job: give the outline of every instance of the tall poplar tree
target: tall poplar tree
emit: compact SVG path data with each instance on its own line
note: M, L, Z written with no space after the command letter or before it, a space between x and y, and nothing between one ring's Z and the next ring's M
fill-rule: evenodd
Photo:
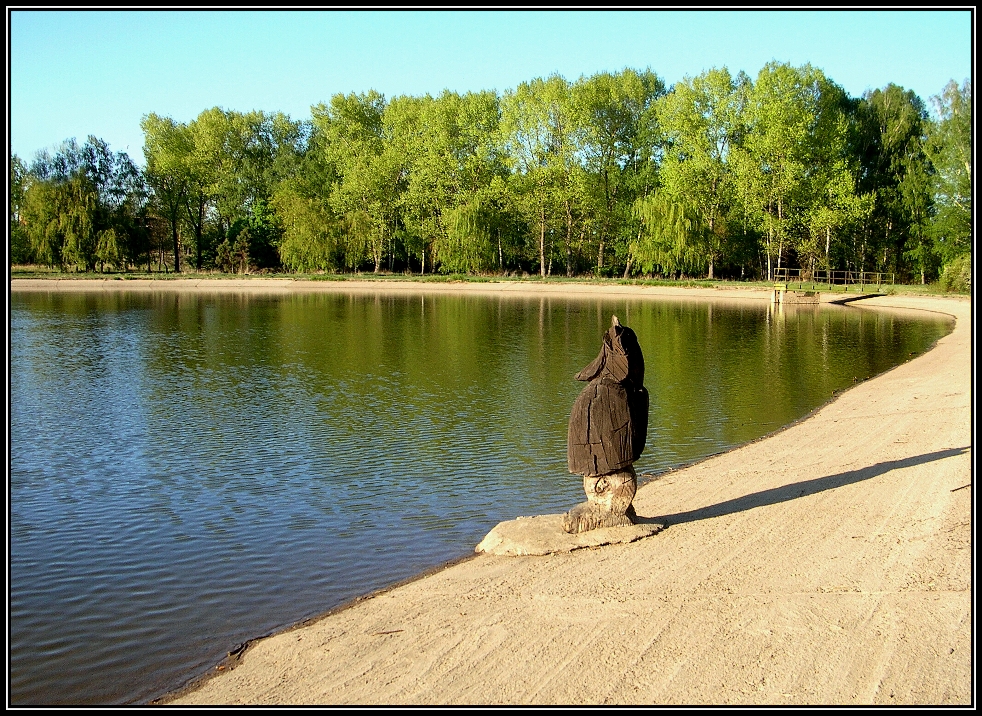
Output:
M730 160L731 153L742 132L742 116L749 81L744 77L733 78L726 68L710 70L695 78L686 78L673 86L672 91L658 101L657 108L660 127L666 142L660 175L668 199L689 209L697 219L691 239L698 247L707 264L708 278L713 280L715 266L725 253L729 236L726 218L735 199L734 167Z
M647 184L654 157L658 120L654 109L655 101L665 93L664 82L649 69L639 72L626 68L619 73L600 73L580 79L572 87L578 126L572 134L578 145L576 153L581 156L586 180L586 191L591 208L592 222L596 239L596 272L602 273L610 256L619 256L626 260L628 244L633 234L631 206L636 197L651 189ZM566 215L571 216L570 208L566 207ZM573 227L568 223L567 232Z
M508 185L517 191L516 200L523 210L530 225L535 226L540 276L545 277L551 272L553 241L553 218L567 202L572 202L571 193L576 185L572 176L578 168L576 154L577 147L574 132L579 129L569 81L558 75L553 75L546 79L538 78L521 84L513 91L506 92L502 98L502 137L514 178Z
M192 201L191 197L195 183L190 171L188 157L191 151L191 139L186 126L178 123L171 118L150 113L141 119L141 128L144 134L144 153L146 160L145 176L152 190L153 203L161 216L167 221L170 232L176 272L180 272L180 228L183 212L188 211ZM196 269L201 270L200 230L196 238Z

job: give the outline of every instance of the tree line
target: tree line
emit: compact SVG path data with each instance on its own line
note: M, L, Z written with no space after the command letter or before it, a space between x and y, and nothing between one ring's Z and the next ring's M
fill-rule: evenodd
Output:
M311 108L311 119L295 121L283 113L208 109L186 124L151 112L143 118L145 168L91 135L83 145L72 139L26 163L14 155L10 161L10 262L84 271L129 269L240 272L378 272L759 278L771 278L777 267L892 272L899 282L932 282L951 266L969 266L971 247L971 84L950 82L932 101L932 113L915 93L892 84L854 99L816 67L771 62L754 78L722 68L684 79L669 88L651 69L599 73L570 81L558 75L528 81L511 90L385 98L377 92L339 94Z

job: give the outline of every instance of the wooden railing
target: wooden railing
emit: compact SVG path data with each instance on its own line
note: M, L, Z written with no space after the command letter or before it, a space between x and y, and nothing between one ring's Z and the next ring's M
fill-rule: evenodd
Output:
M821 286L827 286L830 290L839 285L848 291L850 286L858 286L860 290L871 289L881 290L885 286L893 286L896 274L883 272L818 270L796 269L782 267L774 270L774 279L776 283L785 284L795 284L802 289L809 285L813 290Z

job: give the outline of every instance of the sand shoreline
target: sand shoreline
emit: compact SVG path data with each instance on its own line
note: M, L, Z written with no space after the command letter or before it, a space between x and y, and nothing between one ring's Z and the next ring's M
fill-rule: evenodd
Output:
M263 295L279 295L303 293L393 294L442 294L498 296L520 298L554 296L564 298L582 298L590 300L600 297L665 298L727 302L748 300L773 301L774 288L758 285L712 287L578 282L545 282L535 279L491 279L484 281L432 281L393 277L383 278L324 280L257 277L245 278L162 278L158 279L88 278L12 278L9 285L11 292L31 291L66 292L110 292L127 291L148 293L201 293ZM819 303L849 303L875 295L856 291L850 293L815 291ZM927 297L942 300L946 297Z
M856 302L865 309L935 311L956 317L955 329L930 351L841 394L807 418L766 437L663 476L639 489L635 504L640 516L665 516L669 529L638 542L543 557L476 556L452 563L277 634L251 642L246 650L158 704L579 704L974 705L972 583L972 307L970 299L886 296ZM233 280L197 281L174 290L275 290L420 291L578 295L676 296L720 300L770 300L770 291L550 284L424 284L368 282L284 282L287 286L230 285ZM92 282L38 279L12 279L11 290L93 290ZM106 289L133 289L135 281L106 281Z
M770 290L758 286L719 289L713 288L580 283L576 282L547 283L535 280L511 280L468 282L371 279L317 280L254 277L213 279L204 278L136 279L102 278L11 278L10 285L11 291L85 291L198 292L270 294L321 292L357 292L503 294L508 295L595 294L661 296L677 295L699 297L755 297L770 296Z

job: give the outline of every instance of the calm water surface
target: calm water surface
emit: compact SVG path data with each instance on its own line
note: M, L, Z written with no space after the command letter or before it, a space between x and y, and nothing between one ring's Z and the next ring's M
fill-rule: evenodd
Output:
M583 386L571 377L595 357L612 312L636 331L643 350L651 407L647 449L636 467L639 473L657 473L759 437L804 416L840 390L923 352L953 327L941 317L920 320L850 307L769 307L766 303L716 304L664 300L314 294L282 296L18 292L10 295L9 661L11 704L118 704L147 702L213 666L233 647L465 554L499 521L526 515L563 512L583 499L580 479L566 471L566 429L570 406Z

